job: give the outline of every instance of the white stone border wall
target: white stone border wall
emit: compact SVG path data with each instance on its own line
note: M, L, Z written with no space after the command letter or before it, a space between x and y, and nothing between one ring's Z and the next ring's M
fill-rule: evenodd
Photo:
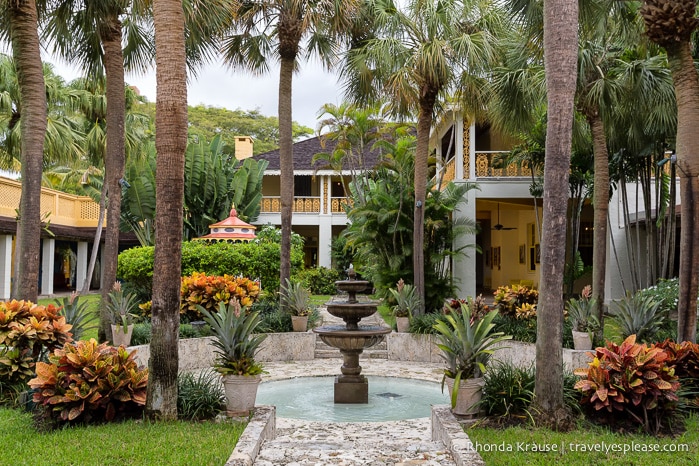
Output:
M261 346L257 358L260 362L283 361L301 361L314 359L316 335L311 332L270 333ZM434 336L392 332L386 336L388 360L434 363L442 363L441 351L436 345ZM179 341L179 371L189 371L212 367L215 355L211 337L184 339ZM492 359L514 364L520 367L533 365L535 358L535 345L510 340L498 344ZM590 359L585 351L563 349L563 365L571 371L580 367L586 367ZM136 362L142 366L147 366L149 357L149 345L132 346L130 350L136 350Z

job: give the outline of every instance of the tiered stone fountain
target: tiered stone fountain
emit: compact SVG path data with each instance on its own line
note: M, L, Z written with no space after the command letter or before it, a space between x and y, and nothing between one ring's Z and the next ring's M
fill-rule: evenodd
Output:
M377 311L377 304L373 301L359 302L356 297L357 292L364 290L370 282L355 279L356 275L351 266L348 272L348 280L339 281L335 282L337 289L349 293L346 301L331 301L326 304L329 314L344 319L345 325L324 326L314 329L324 343L340 350L344 360L341 369L341 374L335 378L334 391L334 403L368 403L368 382L365 376L361 375L362 368L359 364L359 357L363 350L382 342L386 334L392 332L390 328L382 326L360 326L359 322L362 318L372 316Z

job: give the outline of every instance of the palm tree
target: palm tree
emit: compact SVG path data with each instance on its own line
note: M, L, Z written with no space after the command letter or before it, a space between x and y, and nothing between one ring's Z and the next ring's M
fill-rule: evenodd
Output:
M187 98L184 11L180 0L154 0L153 10L155 29L157 94L156 101L156 150L158 154L156 172L156 240L154 264L151 355L149 361L149 378L146 409L150 416L161 419L177 419L177 407L178 342L182 231L183 227L184 160L187 143Z
M437 1L410 0L404 12L391 0L369 1L369 17L374 18L375 36L362 40L360 46L349 52L344 72L347 94L359 101L370 101L380 95L385 96L390 110L394 115L405 118L417 114L417 141L414 180L415 194L413 236L413 255L414 285L421 300L420 314L424 313L425 281L425 253L424 249L425 221L424 210L428 172L429 136L435 114L440 109L446 95L455 91L461 93L463 105L474 114L484 108L487 70L496 60L496 36L505 25L497 2L475 2L455 0Z
M540 422L544 425L559 429L569 420L563 398L563 366L562 355L563 299L562 292L565 258L566 230L566 215L568 200L568 177L571 155L575 97L578 43L578 0L550 0L544 3L544 58L546 78L548 117L546 143L546 157L544 167L544 187L540 277L540 290L537 321L536 365L538 369L535 378L535 402Z
M41 179L45 132L47 123L47 106L45 84L40 52L37 5L35 0L16 1L12 0L1 0L0 5L0 25L3 35L9 34L17 73L20 95L21 117L21 165L22 189L16 239L18 270L15 280L18 285L15 297L36 302L38 294L41 221L40 210Z
M670 69L673 77L677 102L677 131L676 144L678 173L680 177L680 194L682 205L680 247L678 321L678 341L696 341L697 308L696 304L699 285L699 231L694 222L699 215L699 203L697 199L699 192L699 141L695 135L699 122L699 76L696 69L690 46L691 37L699 24L699 20L696 16L697 0L645 0L640 12L645 22L647 36L666 50Z
M290 278L291 266L291 237L292 209L294 193L292 113L292 76L299 66L299 57L308 58L315 53L328 69L332 66L337 55L338 33L348 28L352 17L359 4L358 0L264 0L253 2L233 2L232 10L235 20L232 34L224 40L223 51L227 64L234 68L241 68L260 75L268 71L270 61L280 61L278 117L279 125L281 220L282 237L281 246L280 283L284 283Z

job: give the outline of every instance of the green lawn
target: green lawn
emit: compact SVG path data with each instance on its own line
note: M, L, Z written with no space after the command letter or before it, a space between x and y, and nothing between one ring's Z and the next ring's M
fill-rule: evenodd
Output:
M626 435L618 434L597 426L585 425L572 432L562 433L553 432L549 430L518 427L503 429L482 428L478 427L467 428L466 432L488 466L531 465L546 466L556 464L567 466L614 465L662 466L669 465L678 466L699 464L699 415L694 415L687 420L685 433L677 438L658 438L642 435ZM530 451L534 449L541 449L550 451Z
M0 466L42 466L79 465L83 466L164 465L222 465L228 459L245 427L244 423L226 422L222 423L204 422L200 423L182 422L155 423L146 421L132 421L95 426L66 428L48 433L37 433L32 424L31 414L0 407Z

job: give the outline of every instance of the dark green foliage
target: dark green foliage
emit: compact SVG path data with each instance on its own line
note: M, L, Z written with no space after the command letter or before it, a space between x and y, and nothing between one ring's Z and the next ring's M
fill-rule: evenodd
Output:
M638 291L637 294L644 296L652 296L653 300L660 303L660 310L667 315L677 312L677 308L679 297L679 282L678 278L674 278L670 279L660 279L656 285Z
M279 290L279 269L280 247L277 243L264 241L245 243L216 243L210 244L199 241L183 242L182 249L182 276L188 276L195 272L202 272L208 275L240 275L254 279L259 278L263 290L274 291ZM129 287L148 289L152 288L153 262L153 246L133 248L120 253L117 273L120 278L127 282ZM303 262L302 247L292 247L292 268L301 269Z
M388 289L394 286L401 278L409 283L413 282L412 246L414 205L413 173L414 169L414 138L401 138L393 145L386 145L387 156L365 185L350 184L353 206L347 214L351 223L343 233L346 237L347 243L355 252L355 266L360 273L374 284L380 296L388 297ZM477 229L473 221L454 222L452 213L465 198L465 193L474 188L471 184L449 184L441 189L430 180L427 187L428 193L425 203L425 307L428 311L440 309L444 299L453 293L454 287L446 267L450 257L465 252L465 248L453 250L453 239L459 234Z
M437 320L441 318L441 314L433 312L417 316L413 316L410 321L410 327L409 329L410 333L419 334L435 334L437 333L433 326L437 323Z
M132 347L133 346L149 344L151 339L151 332L152 330L150 322L134 324L131 342ZM206 325L200 328L196 328L191 324L181 323L179 331L179 339L198 338L207 336L211 336L210 328Z
M178 376L178 397L177 401L178 417L181 419L192 420L199 420L212 419L225 408L225 396L219 375L211 370L202 371L197 374L191 373L180 373Z
M296 275L296 279L300 281L304 287L308 289L312 294L321 295L333 295L337 293L337 290L334 282L340 280L340 273L336 270L323 267L316 267L299 271Z
M261 322L257 328L257 332L262 333L279 333L292 332L293 330L290 313L281 311L278 306L275 308L267 308L265 312L261 314ZM313 309L308 316L308 329L316 326L320 319L320 315L318 309Z
M355 254L353 248L347 245L347 239L345 235L340 235L332 237L331 244L331 248L332 268L337 271L344 279L345 272L351 264L355 262L354 258Z
M481 406L489 416L509 416L532 419L529 407L534 396L535 372L533 365L521 368L510 363L500 362L488 368L484 374L485 384L483 391L483 397L481 401Z
M493 321L496 331L502 332L508 335L512 335L513 340L529 343L536 343L536 319L519 319L515 317L506 315L498 314Z

